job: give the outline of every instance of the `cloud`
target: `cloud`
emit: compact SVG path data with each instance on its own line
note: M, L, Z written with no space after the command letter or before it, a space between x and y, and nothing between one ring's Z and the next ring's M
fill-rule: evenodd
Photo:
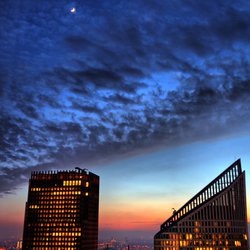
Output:
M230 134L248 131L249 121L249 99L250 85L248 32L249 13L246 2L242 5L231 2L226 4L213 1L197 4L194 0L184 4L180 1L164 3L160 1L135 2L128 5L118 1L112 7L108 2L97 4L81 3L75 16L69 14L61 15L62 11L66 11L62 6L45 1L43 7L36 5L29 6L33 12L15 8L12 13L11 8L4 14L6 7L2 4L0 20L2 24L0 31L5 37L1 39L0 62L1 67L0 80L1 109L0 118L0 156L1 160L0 175L0 193L5 194L13 191L26 181L31 170L67 168L74 166L90 167L99 163L117 159L163 146L172 147L177 144ZM169 90L170 81L178 81L178 88ZM161 73L174 77L161 79ZM158 85L155 84L155 76L159 75ZM19 180L14 182L14 176Z
M101 108L97 107L97 105L96 104L90 105L92 104L83 105L85 104L80 104L76 102L73 102L71 107L73 108L71 109L82 111L86 113L91 113L100 114L102 112Z
M135 100L133 97L132 95L132 97L123 95L123 94L116 93L115 95L111 95L103 98L107 101L118 103L124 105L130 105L137 104L141 101L138 100L140 100L138 96L137 95Z

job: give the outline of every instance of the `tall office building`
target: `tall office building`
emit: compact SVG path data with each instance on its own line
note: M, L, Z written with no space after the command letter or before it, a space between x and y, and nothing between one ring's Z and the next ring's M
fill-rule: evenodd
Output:
M28 199L26 203L23 238L23 250L98 250L98 218L99 196L99 177L93 173L77 168L76 170L70 171L53 171L45 172L41 171L32 173L29 183Z
M240 160L237 160L222 173L204 188L177 211L174 211L173 215L161 225L160 231L154 236L154 250L176 250L183 249L187 250L191 249L202 250L217 250L248 249L248 231L247 224L246 203L245 172L242 172Z

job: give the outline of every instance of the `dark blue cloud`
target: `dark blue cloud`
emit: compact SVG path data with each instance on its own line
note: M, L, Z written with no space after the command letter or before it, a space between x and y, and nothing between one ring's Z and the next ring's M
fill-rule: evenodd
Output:
M2 111L0 115L0 160L0 193L9 193L25 181L31 170L71 167L78 165L91 166L98 162L111 160L163 146L171 146L192 141L248 131L249 124L250 90L249 54L250 14L248 1L207 2L187 1L89 1L70 3L66 1L5 1L0 1L0 104ZM170 89L171 81L178 82L176 89ZM160 77L163 73L169 76L168 81ZM74 5L76 9L75 14L69 11Z

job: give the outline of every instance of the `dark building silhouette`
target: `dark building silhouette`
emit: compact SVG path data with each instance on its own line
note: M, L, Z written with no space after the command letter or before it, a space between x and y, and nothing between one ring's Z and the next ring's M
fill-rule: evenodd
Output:
M26 204L23 239L23 250L98 250L98 218L99 196L99 177L93 173L77 168L79 169L72 171L42 172L32 172L29 184L28 199Z
M248 249L248 231L247 224L246 201L245 172L242 172L240 160L237 160L222 173L204 188L177 211L175 211L171 217L162 224L159 232L154 237L154 249L157 250L183 249L187 250L191 249L202 250L217 250Z

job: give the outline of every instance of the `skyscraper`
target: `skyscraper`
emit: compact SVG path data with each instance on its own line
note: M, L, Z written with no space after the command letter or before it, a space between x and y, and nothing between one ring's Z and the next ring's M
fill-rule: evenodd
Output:
M174 211L173 215L161 225L160 231L154 236L154 250L187 249L206 250L221 249L225 250L238 249L248 250L248 231L247 224L246 203L245 172L242 172L240 160L237 160L184 205L178 211Z
M26 203L23 238L23 250L61 250L65 249L70 250L97 250L98 246L98 218L99 196L99 177L93 173L77 168L76 170L70 171L53 171L45 172L41 171L32 173L29 183L28 199Z

